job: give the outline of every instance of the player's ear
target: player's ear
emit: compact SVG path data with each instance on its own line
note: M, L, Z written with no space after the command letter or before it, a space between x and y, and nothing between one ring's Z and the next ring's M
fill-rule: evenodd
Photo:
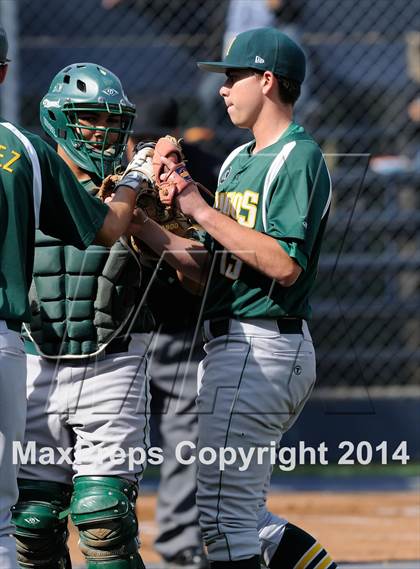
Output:
M264 72L261 76L262 87L264 95L268 95L273 92L273 89L277 91L277 80L273 73L270 71L264 71Z
M272 88L276 89L277 81L274 75L271 71L264 71L264 72L261 76L261 77L263 92L266 96L267 95L274 89Z

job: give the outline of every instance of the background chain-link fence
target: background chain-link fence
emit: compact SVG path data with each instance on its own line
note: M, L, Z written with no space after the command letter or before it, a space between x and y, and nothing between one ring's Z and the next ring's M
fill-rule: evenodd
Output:
M313 331L318 350L320 386L405 386L414 388L420 377L420 249L419 245L420 119L420 8L418 0L355 0L101 0L16 0L16 66L19 119L22 124L38 130L38 105L54 74L65 65L79 61L96 61L119 75L131 99L137 104L139 115L146 100L174 97L180 105L180 129L205 125L207 130L188 130L186 136L205 135L205 147L222 156L250 135L231 126L217 92L222 77L197 71L195 61L219 58L227 42L240 30L272 24L292 35L303 44L309 58L309 76L296 110L297 117L322 145L331 169L334 185L334 201L315 298ZM12 0L0 0L4 9Z

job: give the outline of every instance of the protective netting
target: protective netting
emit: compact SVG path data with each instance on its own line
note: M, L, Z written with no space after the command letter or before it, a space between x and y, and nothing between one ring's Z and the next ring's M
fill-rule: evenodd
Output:
M70 62L93 61L103 64L120 77L130 98L142 109L142 101L156 97L174 97L180 105L180 128L207 126L206 147L222 155L249 136L230 125L217 90L223 77L198 71L196 61L220 58L223 48L238 31L270 24L284 30L300 42L308 55L309 75L296 111L297 118L322 145L331 169L334 185L334 199L315 298L312 329L318 349L320 384L324 386L414 386L420 377L420 255L419 251L420 115L420 5L418 0L341 0L57 0L20 0L18 4L19 91L20 123L38 129L38 104L55 73Z

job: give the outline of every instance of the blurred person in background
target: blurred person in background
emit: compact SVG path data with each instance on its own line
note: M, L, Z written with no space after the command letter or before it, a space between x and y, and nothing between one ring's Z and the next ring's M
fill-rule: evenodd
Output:
M420 96L413 99L409 104L407 110L410 121L410 129L412 133L411 139L414 140L410 146L412 149L410 157L412 158L412 165L415 170L420 171Z
M157 324L151 346L148 371L150 375L151 403L151 441L163 449L164 460L161 466L156 517L158 525L158 535L155 541L155 549L163 557L165 569L203 569L207 567L198 520L198 511L195 503L197 470L196 463L184 466L175 457L176 446L183 441L190 441L196 445L198 435L197 414L195 402L197 391L197 366L203 355L201 334L194 338L202 300L184 289L180 284L175 272L163 261L151 285L146 300L152 311ZM181 133L178 124L179 104L173 99L156 97L149 100L139 100L137 107L138 113L133 125L134 134L130 138L128 145L128 159L132 154L137 141L156 140L160 137L169 134L178 138ZM201 148L199 144L183 143L183 148L189 168L198 181L214 192L217 183L217 174L221 161L215 156ZM147 281L154 275L155 263L144 268Z

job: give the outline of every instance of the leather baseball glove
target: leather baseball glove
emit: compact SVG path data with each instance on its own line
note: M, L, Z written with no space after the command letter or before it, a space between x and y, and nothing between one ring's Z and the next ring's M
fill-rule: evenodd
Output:
M153 157L153 168L155 183L159 190L159 195L162 202L167 206L171 206L175 197L189 185L194 182L185 165L180 142L175 138L169 135L166 135L158 140L155 146ZM162 163L161 159L163 157L172 164L170 165Z
M159 198L159 194L155 186L154 188L143 189L137 197L136 206L142 209L148 217L172 233L189 238L193 238L196 234L196 229L192 222L177 209L164 206ZM139 254L141 262L148 266L154 265L158 260L158 256L143 242L135 236L131 236L131 244L134 250Z
M179 143L175 138L168 136L164 137L166 146L163 147L159 140L156 144L152 142L143 143L139 143L136 148L137 154L141 156L144 154L144 165L140 165L142 173L147 174L149 183L142 186L138 194L136 202L136 207L142 209L148 217L169 231L178 235L186 237L194 237L196 231L191 221L178 210L170 207L166 207L159 199L159 188L157 182L162 171L163 173L164 165L159 162L159 165L154 163L159 152L165 152L165 156L169 156L174 160L182 161L183 157L181 147ZM150 266L157 262L158 258L154 252L140 240L134 236L131 236L131 243L134 250L138 252L141 262Z
M106 177L102 182L101 186L97 189L96 196L100 198L104 203L107 198L111 197L114 192L115 194L115 187L117 183L121 178L121 175L117 174L111 174Z

